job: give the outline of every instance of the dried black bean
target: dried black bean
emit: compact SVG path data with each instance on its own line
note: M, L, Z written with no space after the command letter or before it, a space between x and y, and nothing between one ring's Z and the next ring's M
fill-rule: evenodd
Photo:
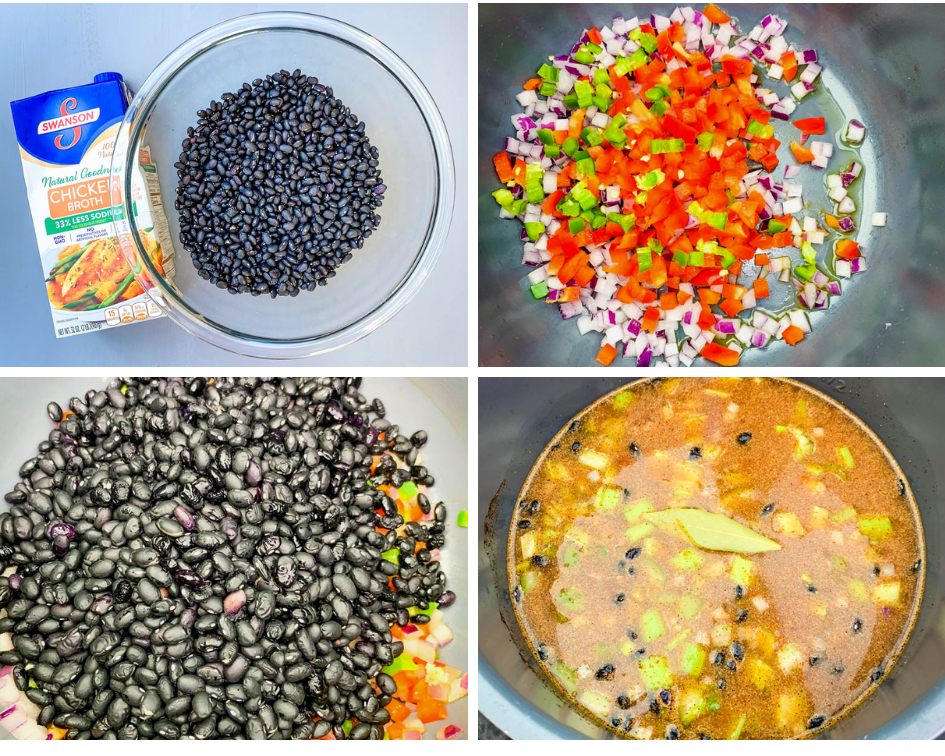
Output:
M377 149L369 144L363 124L316 78L283 71L247 84L197 112L197 122L183 141L178 163L177 207L181 215L180 239L201 277L232 293L294 295L326 284L338 265L348 261L381 222L378 211L386 189L377 166ZM286 396L296 396L298 385L294 382L279 386ZM307 395L324 401L321 387Z

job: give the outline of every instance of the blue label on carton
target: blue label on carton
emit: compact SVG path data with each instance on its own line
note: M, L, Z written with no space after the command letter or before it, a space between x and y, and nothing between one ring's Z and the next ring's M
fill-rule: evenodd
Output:
M78 165L88 148L102 132L122 119L128 106L125 87L119 74L100 74L96 79L97 83L50 92L11 103L17 139L21 147L36 159L56 165Z

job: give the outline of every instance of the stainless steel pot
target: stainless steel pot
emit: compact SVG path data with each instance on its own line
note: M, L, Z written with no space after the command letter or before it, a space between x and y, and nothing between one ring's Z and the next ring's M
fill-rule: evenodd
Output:
M823 82L848 118L858 118L868 126L861 154L865 163L863 194L864 216L856 235L866 253L870 271L844 284L844 295L831 303L830 311L813 314L814 333L797 349L780 342L745 353L743 365L945 365L945 258L938 254L945 234L945 74L945 53L939 31L945 19L943 5L886 4L736 5L730 8L747 31L767 13L776 13L791 23L786 38L795 44L817 49L824 65ZM481 4L479 11L479 361L487 366L591 365L600 345L590 334L582 338L573 323L561 320L556 308L534 301L522 283L528 270L521 263L520 223L500 220L491 192L499 187L491 159L511 132L510 115L522 111L513 98L547 56L566 52L583 29L610 23L613 17L670 13L676 5L656 4ZM822 205L823 175L809 171L798 177L815 209ZM874 211L889 213L888 228L869 228L869 214ZM798 111L798 116L817 114L807 99ZM784 126L777 138L790 141L792 126ZM829 171L840 170L839 161L832 159Z
M576 414L604 394L626 383L628 378L526 379L480 379L479 390L479 533L478 574L479 636L479 709L514 739L582 738L609 739L613 735L581 717L540 682L533 669L511 607L506 559L510 523L517 496L533 463L549 440ZM922 516L927 550L927 577L922 607L913 635L890 677L866 703L825 733L824 738L930 739L945 733L945 521L941 491L945 489L945 469L935 464L945 457L945 440L940 433L945 421L945 405L940 400L945 381L941 379L798 379L848 408L875 432L905 471Z
M423 449L424 463L437 478L433 493L449 507L448 545L443 553L442 564L450 585L457 595L457 600L447 613L447 621L455 640L441 650L441 658L446 664L465 671L469 670L468 637L468 532L455 526L458 511L468 508L468 423L467 380L460 378L365 378L361 389L365 396L382 398L387 410L387 416L411 432L422 428L429 433L430 443ZM2 406L4 431L0 436L0 487L3 493L10 491L19 479L17 472L21 464L36 453L37 444L44 440L53 426L46 415L46 404L53 400L65 407L72 396L84 396L86 391L103 387L105 378L22 378L0 380L0 402ZM435 732L446 724L456 724L468 733L468 698L449 704L449 719L428 725L426 739L435 739ZM0 741L11 738L0 724ZM0 513L9 508L0 495Z

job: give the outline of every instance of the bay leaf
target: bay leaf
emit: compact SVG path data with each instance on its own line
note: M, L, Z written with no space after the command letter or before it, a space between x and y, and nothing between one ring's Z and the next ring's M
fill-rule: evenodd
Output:
M694 545L707 550L749 554L780 550L781 546L776 542L762 535L724 515L694 508L675 508L644 514L643 519L668 529L681 531Z

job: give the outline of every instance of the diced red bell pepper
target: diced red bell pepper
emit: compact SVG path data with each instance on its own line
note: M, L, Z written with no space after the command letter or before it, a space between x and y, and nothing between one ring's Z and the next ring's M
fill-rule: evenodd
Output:
M782 335L787 344L794 346L804 338L804 332L796 326L792 325L785 329Z
M604 366L609 366L613 361L617 355L617 350L612 344L605 344L599 351L596 357L597 362Z
M807 134L824 135L826 126L824 117L809 117L792 122L798 129Z
M730 21L730 18L726 14L713 4L708 4L703 10L703 14L712 24L724 24Z
M499 180L503 183L509 183L513 178L513 168L508 154L504 151L495 155L493 161Z
M736 351L723 346L714 342L710 342L704 346L700 354L704 358L726 367L737 366L740 354Z

